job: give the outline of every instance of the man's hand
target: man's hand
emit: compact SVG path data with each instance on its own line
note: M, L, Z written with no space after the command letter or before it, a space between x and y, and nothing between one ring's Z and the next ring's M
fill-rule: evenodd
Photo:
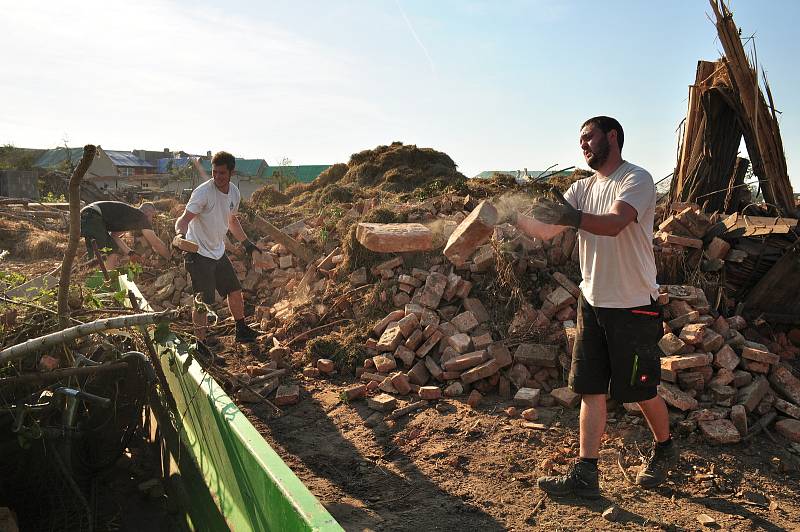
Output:
M532 207L531 216L537 220L546 224L572 227L579 228L581 223L582 212L574 208L563 196L559 191L553 189L552 192L557 199L557 201L547 198L541 198L536 201Z
M242 244L248 256L252 256L253 252L258 251L260 252L261 250L258 246L248 239L246 239Z

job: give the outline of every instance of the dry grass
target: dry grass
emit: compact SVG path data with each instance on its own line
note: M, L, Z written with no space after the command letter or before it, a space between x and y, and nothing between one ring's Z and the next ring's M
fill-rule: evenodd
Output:
M55 258L63 256L66 250L67 244L67 236L53 231L39 231L26 234L15 244L13 252L17 257L25 259L40 259Z

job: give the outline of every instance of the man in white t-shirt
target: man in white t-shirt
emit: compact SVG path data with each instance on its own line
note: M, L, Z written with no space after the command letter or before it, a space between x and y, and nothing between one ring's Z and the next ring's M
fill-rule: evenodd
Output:
M547 241L569 227L577 228L582 281L578 309L578 322L569 381L570 389L582 396L580 415L580 458L566 475L538 479L539 488L553 496L575 495L590 498L600 497L597 458L606 423L606 393L621 403L638 403L654 435L653 447L637 474L636 483L647 488L656 487L665 480L668 468L676 461L678 452L671 438L666 403L656 394L660 378L660 349L657 344L663 333L660 308L657 304L658 288L652 243L655 205L655 189L652 177L647 171L622 159L624 132L618 121L605 115L586 120L580 131L580 145L587 163L595 172L591 177L574 182L564 195L556 200L540 199L534 204L531 217L512 213L511 220L522 232Z
M249 254L258 249L247 237L236 215L241 197L238 188L230 181L235 165L235 157L229 153L222 151L212 157L212 178L199 186L193 191L184 211L175 224L176 232L199 246L198 253L186 253L185 266L191 277L194 293L201 294L204 303L213 304L216 292L226 298L232 316L236 324L236 341L244 343L255 341L259 333L248 326L245 321L242 288L230 261L225 253L225 236L229 230L242 243ZM205 345L207 334L207 313L193 310L193 319L200 348L205 356L210 355Z

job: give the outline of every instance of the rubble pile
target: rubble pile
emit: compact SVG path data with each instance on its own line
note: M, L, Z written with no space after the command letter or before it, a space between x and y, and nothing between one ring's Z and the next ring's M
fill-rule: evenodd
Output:
M788 363L796 358L800 351L783 332L770 339L761 335L756 327L737 314L729 318L712 315L710 306L702 290L691 286L665 286L664 297L670 301L664 308L664 335L658 344L665 356L661 359L661 384L657 393L672 407L686 415L677 425L685 432L699 430L708 441L719 444L735 443L748 436L757 427L761 430L778 417L777 429L792 441L800 443L800 380L794 376ZM624 405L630 411L638 411L638 405Z

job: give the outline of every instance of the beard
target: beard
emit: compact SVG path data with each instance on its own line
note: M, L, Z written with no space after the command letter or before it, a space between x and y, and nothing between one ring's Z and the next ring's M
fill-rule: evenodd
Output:
M587 163L593 170L597 170L605 164L609 156L610 150L609 143L605 135L602 139L601 143L596 150L592 150L592 154L587 159Z

